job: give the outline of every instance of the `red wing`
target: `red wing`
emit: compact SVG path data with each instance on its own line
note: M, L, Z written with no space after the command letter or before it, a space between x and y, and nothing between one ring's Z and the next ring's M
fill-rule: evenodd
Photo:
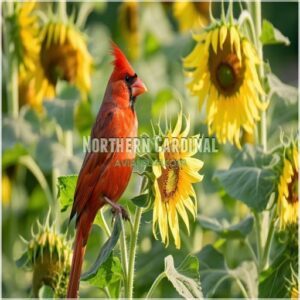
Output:
M91 196L98 181L100 180L106 169L110 164L115 154L116 153L110 151L108 146L107 152L88 152L85 157L84 161L79 174L76 188L75 193L73 205L70 217L70 221L77 213L77 220L80 215L85 207ZM105 118L98 120L92 130L91 138L110 138L109 133L113 133L115 130L114 125L112 121L114 115L112 111L105 114Z

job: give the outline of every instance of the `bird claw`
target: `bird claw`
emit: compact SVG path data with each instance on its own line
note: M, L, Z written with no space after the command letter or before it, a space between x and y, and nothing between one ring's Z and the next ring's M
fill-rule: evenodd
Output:
M117 205L111 209L112 213L114 216L114 218L117 214L121 216L123 220L127 221L129 220L129 216L127 211L120 205Z

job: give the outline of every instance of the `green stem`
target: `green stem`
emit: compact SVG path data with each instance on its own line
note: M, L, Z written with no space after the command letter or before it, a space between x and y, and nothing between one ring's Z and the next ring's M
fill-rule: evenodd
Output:
M17 118L19 114L18 86L18 61L14 54L15 48L14 50L15 45L12 43L13 37L11 37L11 29L8 22L4 22L5 29L4 32L4 38L5 56L7 63L7 80L6 84L7 88L7 96L8 112L13 118ZM14 12L14 4L11 0L11 2L7 2L5 7L6 11L5 17L11 17Z
M245 240L245 244L249 251L257 267L259 266L258 263L258 261L255 253L247 237Z
M240 280L241 279L235 278L236 280L237 285L238 285L244 297L244 298L249 299L249 296L244 286Z
M275 213L276 210L277 209L273 208L273 213L272 213L270 225L267 238L265 245L264 250L262 261L262 269L268 267L269 261L270 252L273 238L275 230L275 220L276 222Z
M100 209L99 214L99 216L103 225L103 229L108 238L111 236L111 232L104 217L103 210L104 209Z
M50 206L53 205L54 205L53 196L51 192L45 177L43 173L38 166L31 156L27 155L29 156L22 156L19 161L22 165L23 165L29 170L30 170L37 180L42 188L44 192Z
M126 241L126 236L124 224L123 220L121 220L122 231L120 241L121 260L123 268L124 276L124 283L125 295L127 298L128 288L127 284L128 282L128 255Z
M60 20L66 21L67 15L66 4L66 0L59 0L58 3L58 9L59 17L62 19Z
M139 230L141 218L143 212L143 208L139 207L137 207L135 213L134 219L133 228L131 235L130 244L129 263L128 270L128 288L126 298L132 299L133 295L133 287L134 277L135 261L136 251L137 241Z
M163 280L166 276L165 272L162 272L155 280L153 283L146 296L145 299L149 299L152 296L153 292L157 287L162 280L162 278Z
M69 157L72 157L73 155L73 139L72 130L67 130L64 132L65 142L65 146L66 152Z
M256 212L254 212L255 226L256 238L257 248L257 252L258 262L259 268L261 265L262 251L261 234L261 222L259 214Z
M259 42L259 38L261 35L261 26L262 28L261 19L261 2L258 0L256 0L254 4L254 24L256 33L257 41L257 49L259 58L263 61L263 46L261 42ZM261 115L261 142L264 152L267 152L267 130L266 115L266 111L264 110ZM261 64L259 64L259 74L261 82L263 80L265 76L264 71L264 66L261 62ZM261 96L262 103L266 101L265 96Z

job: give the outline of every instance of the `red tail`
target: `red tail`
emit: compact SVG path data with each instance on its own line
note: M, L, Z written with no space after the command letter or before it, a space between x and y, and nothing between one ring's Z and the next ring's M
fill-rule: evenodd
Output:
M85 211L80 217L77 226L77 231L74 246L72 264L67 294L67 298L77 298L78 294L80 279L81 272L85 250L86 245L88 237L94 218L89 216Z

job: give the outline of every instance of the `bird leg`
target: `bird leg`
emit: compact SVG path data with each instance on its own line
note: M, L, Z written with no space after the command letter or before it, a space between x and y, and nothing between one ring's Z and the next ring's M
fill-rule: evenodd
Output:
M129 220L129 216L127 211L120 205L112 201L108 198L105 195L103 198L105 202L111 206L112 208L112 212L114 215L119 214L123 219L128 221Z

